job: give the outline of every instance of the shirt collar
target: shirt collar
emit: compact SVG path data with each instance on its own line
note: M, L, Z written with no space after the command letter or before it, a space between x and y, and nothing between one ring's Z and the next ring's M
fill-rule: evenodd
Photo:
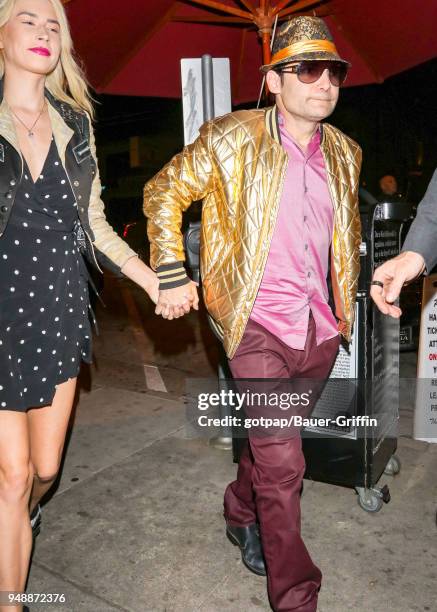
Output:
M278 124L280 132L281 139L283 146L287 143L292 143L300 150L302 150L291 134L286 130L285 125L285 120L281 112L278 109ZM308 145L305 156L310 157L317 150L320 145L321 141L322 130L322 126L323 125L319 124L311 140Z

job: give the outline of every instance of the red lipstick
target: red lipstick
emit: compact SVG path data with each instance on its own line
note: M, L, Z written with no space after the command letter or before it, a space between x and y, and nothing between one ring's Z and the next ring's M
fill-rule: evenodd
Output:
M47 57L51 55L51 53L49 50L49 49L42 47L36 47L34 48L30 48L29 50L39 55L45 56Z

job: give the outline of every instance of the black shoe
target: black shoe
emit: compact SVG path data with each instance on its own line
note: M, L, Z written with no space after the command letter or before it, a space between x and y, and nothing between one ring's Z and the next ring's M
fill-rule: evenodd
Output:
M233 544L239 546L243 562L246 567L255 574L265 576L266 570L258 528L258 526L254 523L243 527L226 526L226 535Z
M40 504L37 504L30 516L30 519L32 531L32 536L34 540L39 534L41 529L41 527L42 513Z

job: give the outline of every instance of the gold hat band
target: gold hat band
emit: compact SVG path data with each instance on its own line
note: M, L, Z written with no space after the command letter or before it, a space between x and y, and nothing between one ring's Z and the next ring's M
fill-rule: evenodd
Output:
M284 59L308 52L328 52L338 54L337 50L334 43L324 39L319 40L308 40L300 42L297 42L289 46L282 49L273 55L271 59L271 63L275 63Z

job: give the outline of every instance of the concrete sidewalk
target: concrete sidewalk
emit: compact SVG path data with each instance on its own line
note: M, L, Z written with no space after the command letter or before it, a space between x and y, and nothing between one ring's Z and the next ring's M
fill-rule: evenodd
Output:
M179 321L165 322L153 317L151 306L128 282L109 279L104 293L109 309L99 312L101 335L95 341L96 364L81 376L81 391L58 490L44 509L42 531L38 538L28 586L28 593L65 593L66 604L31 605L32 612L61 611L109 612L113 610L170 612L269 611L265 579L249 573L241 563L238 550L225 538L222 505L224 487L235 475L236 469L230 453L214 449L187 428L183 396L187 377L215 377L217 346L202 316L195 313ZM321 612L380 612L390 610L401 612L436 610L437 529L435 523L437 446L411 440L407 427L397 450L403 466L400 475L381 479L390 485L392 501L377 514L368 514L359 508L354 491L307 480L302 500L303 534L310 552L325 576L318 605ZM413 355L403 357L405 375L414 376ZM404 426L411 419L412 407L404 404L402 414Z

